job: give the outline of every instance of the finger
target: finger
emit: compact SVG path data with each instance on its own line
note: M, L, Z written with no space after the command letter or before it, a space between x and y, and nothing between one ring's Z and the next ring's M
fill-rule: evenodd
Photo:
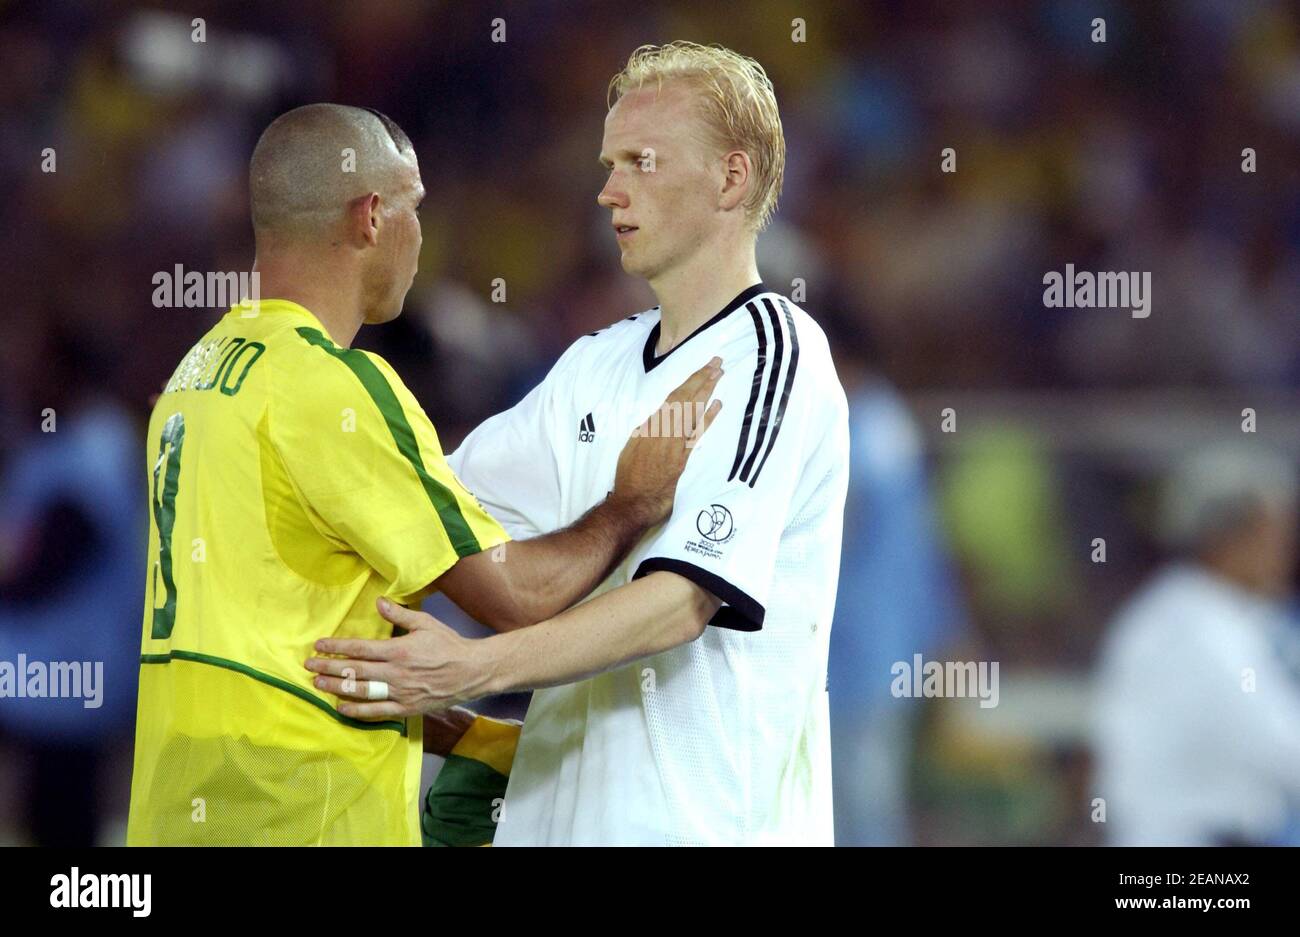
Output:
M694 396L705 382L712 380L716 381L721 365L721 359L716 356L705 365L691 375L669 395L668 400L679 400Z
M376 604L381 616L393 624L403 628L408 632L440 623L421 612L408 609L393 601L384 597L379 597Z
M687 442L687 448L693 448L715 420L723 405L721 400L714 400L705 412L703 417L690 435Z
M380 640L329 638L316 640L314 647L318 653L335 655L359 660L388 661L395 657L399 649L393 640Z
M725 372L720 367L712 372L710 376L700 385L692 396L693 401L699 403L703 403L709 399L721 378Z
M335 695L339 697L363 701L371 700L370 692L371 680L352 677L317 676L313 681L313 685L318 689Z
M407 716L416 714L415 710L403 704L391 700L379 702L340 702L337 710L340 714L363 721L379 721Z
M709 399L724 373L720 368L711 370L700 382L693 384L689 391L673 402L684 404L691 403L702 404ZM666 402L665 406L670 405Z
M694 394L698 394L703 388L713 386L722 375L722 359L716 355L694 375L693 390Z
M387 679L389 674L388 668L374 662L348 659L311 657L303 664L307 670L317 673L356 680Z

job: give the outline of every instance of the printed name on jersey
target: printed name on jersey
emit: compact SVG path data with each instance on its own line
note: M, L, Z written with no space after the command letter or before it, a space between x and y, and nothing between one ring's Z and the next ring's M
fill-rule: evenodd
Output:
M792 314L785 298L778 297L751 301L746 306L754 325L758 344L757 360L734 459L728 481L738 478L753 488L774 446L786 411L798 364L799 342ZM771 354L768 353L768 330L771 334ZM783 364L788 356L788 365L782 374Z
M587 443L594 441L595 435L595 427L592 413L589 412L579 423L578 439L580 442Z
M233 396L238 393L251 368L267 349L261 341L247 341L243 336L226 336L220 339L214 338L198 342L186 355L164 388L164 395L187 390L207 391L219 386L222 394ZM232 382L233 371L242 360L243 368Z
M721 557L723 553L721 547L731 541L736 533L734 519L729 509L723 505L715 503L699 512L696 521L696 527L703 540L687 541L685 545L686 552L715 559Z

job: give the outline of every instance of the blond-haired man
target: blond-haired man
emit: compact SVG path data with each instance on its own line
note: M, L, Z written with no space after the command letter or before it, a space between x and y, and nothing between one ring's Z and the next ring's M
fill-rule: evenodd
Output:
M465 640L427 616L393 608L391 620L412 633L390 642L325 642L321 648L353 659L311 660L310 668L340 676L346 667L390 685L391 701L355 704L348 713L367 720L433 710L490 693L536 688L518 745L495 840L496 844L663 844L832 843L826 669L848 469L847 407L823 333L807 313L761 283L755 260L755 238L772 216L781 187L785 148L773 87L758 62L722 48L678 42L639 48L612 82L600 159L609 176L597 202L609 211L625 271L648 280L660 305L575 341L544 381L513 409L488 420L450 457L459 477L519 537L560 527L599 499L612 479L619 447L649 400L661 400L702 352L719 356L726 371L715 392L723 407L712 432L698 444L678 486L671 520L648 533L584 604L540 625L477 641ZM323 677L326 689L344 691L338 677ZM350 695L366 698L364 678Z

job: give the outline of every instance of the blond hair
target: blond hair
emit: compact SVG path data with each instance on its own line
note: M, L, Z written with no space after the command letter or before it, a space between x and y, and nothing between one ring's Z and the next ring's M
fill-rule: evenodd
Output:
M662 45L643 45L635 50L622 70L610 82L607 101L611 108L622 96L653 82L657 90L668 79L683 79L702 92L699 99L702 114L717 143L724 148L744 150L752 161L754 185L744 205L755 231L765 228L773 216L782 186L785 164L785 140L772 84L759 62L716 44L707 46L681 40Z

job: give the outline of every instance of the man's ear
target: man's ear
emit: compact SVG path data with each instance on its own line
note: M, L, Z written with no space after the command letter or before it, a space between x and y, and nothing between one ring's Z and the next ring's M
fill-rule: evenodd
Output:
M348 217L350 233L355 240L371 247L377 244L379 229L381 225L380 214L381 197L378 193L373 192L355 199L349 205Z
M735 209L742 204L751 178L752 168L748 154L741 150L736 150L725 155L723 159L724 177L719 199L719 207L725 210Z

